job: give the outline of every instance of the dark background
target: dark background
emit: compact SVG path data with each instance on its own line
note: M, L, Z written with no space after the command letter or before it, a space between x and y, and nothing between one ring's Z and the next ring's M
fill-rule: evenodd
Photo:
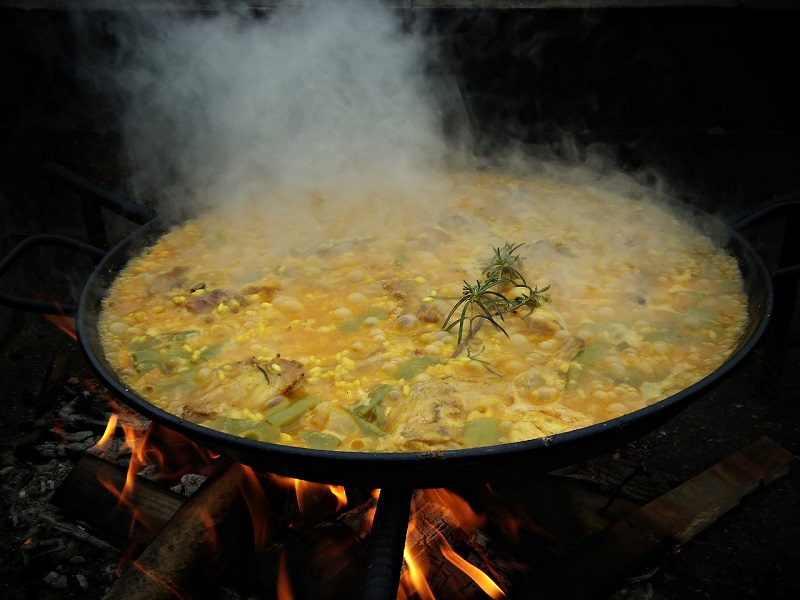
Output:
M476 134L474 148L478 156L510 146L532 153L583 162L601 154L608 163L703 208L726 215L800 190L800 120L797 95L799 10L722 2L722 8L677 6L640 8L493 10L437 10L427 14L466 101L465 108ZM75 74L79 50L67 12L44 3L25 11L7 2L0 7L0 255L33 233L61 233L82 239L88 238L81 197L42 168L48 161L61 164L107 189L127 195L130 166L122 149L113 105ZM799 414L800 368L794 279L776 281L783 306L762 344L730 379L698 400L675 420L618 453L613 461L647 466L647 473L672 487L766 434L795 454L800 448ZM788 476L749 498L690 544L664 559L649 581L651 598L790 598L800 592L796 570L800 544L796 510L800 503L800 481L795 469ZM4 452L12 447L36 414L35 392L55 351L69 350L81 362L75 345L37 315L0 306L0 349L4 410L0 411L0 430ZM65 250L35 251L2 277L1 289L63 301L74 300L92 263ZM780 219L745 232L772 269L778 268L787 220ZM119 14L115 10L90 13L93 42L114 47L103 24ZM108 212L102 214L112 243L135 225ZM790 227L790 243L800 233Z

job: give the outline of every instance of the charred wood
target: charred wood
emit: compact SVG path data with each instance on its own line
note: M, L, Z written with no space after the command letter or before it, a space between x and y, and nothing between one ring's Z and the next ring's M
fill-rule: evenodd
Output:
M51 503L64 512L84 522L110 539L122 550L130 547L131 541L142 546L149 544L183 504L184 498L146 479L138 477L136 483L129 487L129 496L123 500L119 499L126 487L127 473L105 460L86 454L76 464L51 499Z
M196 495L182 505L175 514L142 553L128 566L119 579L104 597L107 600L145 600L171 599L175 597L197 597L213 583L220 574L226 562L235 562L237 549L250 545L245 541L252 536L252 529L241 491L243 473L242 466L223 462L215 476L211 477Z

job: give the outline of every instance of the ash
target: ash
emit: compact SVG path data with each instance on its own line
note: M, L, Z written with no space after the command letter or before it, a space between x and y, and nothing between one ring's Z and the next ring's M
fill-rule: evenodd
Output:
M52 346L39 345L42 360L52 357L46 368L47 375L42 384L32 381L34 389L25 394L28 406L19 406L7 401L8 414L16 421L18 431L4 425L0 473L0 497L6 517L2 523L3 545L6 551L2 558L5 598L98 598L103 596L118 577L126 548L103 534L61 512L51 501L80 458L87 455L97 456L126 472L131 462L131 450L121 432L123 427L143 435L150 422L111 400L105 389L83 370L73 375L74 365L80 364L73 343L53 329ZM199 489L207 477L202 473L184 474L176 484L155 465L148 465L137 474L160 484L188 498ZM15 351L4 357L12 359L29 349L27 335L23 335ZM117 425L112 437L102 441L112 414L116 415ZM12 389L18 382L10 381Z

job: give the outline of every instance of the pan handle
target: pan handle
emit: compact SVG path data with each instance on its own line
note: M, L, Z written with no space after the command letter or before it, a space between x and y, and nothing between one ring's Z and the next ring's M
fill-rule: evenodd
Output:
M751 226L759 224L768 219L788 212L787 222L785 229L784 244L778 268L771 272L772 279L800 275L800 265L797 260L800 255L800 239L797 238L796 234L800 225L800 190L767 201L746 212L728 219L731 228L739 232Z
M58 235L43 234L29 237L22 241L7 254L0 262L0 279L13 266L23 253L36 246L57 246L70 249L87 255L98 261L106 255L105 251L80 241ZM56 315L74 316L77 311L77 306L69 304L59 304L55 302L43 301L25 298L0 290L0 303L6 306L31 312Z
M134 202L123 196L104 189L85 178L56 163L45 163L44 169L61 180L78 193L88 192L96 198L102 206L135 223L144 224L152 220L158 216L154 210Z
M796 191L764 202L754 208L730 217L725 218L731 228L740 232L748 227L758 224L771 217L775 214L783 211L796 210L800 209L800 191Z

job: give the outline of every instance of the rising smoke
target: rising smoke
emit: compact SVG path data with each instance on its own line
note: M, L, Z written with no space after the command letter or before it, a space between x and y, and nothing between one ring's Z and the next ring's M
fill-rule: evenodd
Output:
M111 30L116 46L112 67L103 72L119 103L125 147L133 166L132 191L139 198L152 196L161 200L160 209L211 206L245 197L334 188L358 180L372 186L406 185L434 171L452 156L453 138L446 140L442 131L447 107L458 103L458 92L437 65L437 57L421 22L377 3L316 4L305 7L283 7L259 18L241 11L195 14L158 10L124 14Z

